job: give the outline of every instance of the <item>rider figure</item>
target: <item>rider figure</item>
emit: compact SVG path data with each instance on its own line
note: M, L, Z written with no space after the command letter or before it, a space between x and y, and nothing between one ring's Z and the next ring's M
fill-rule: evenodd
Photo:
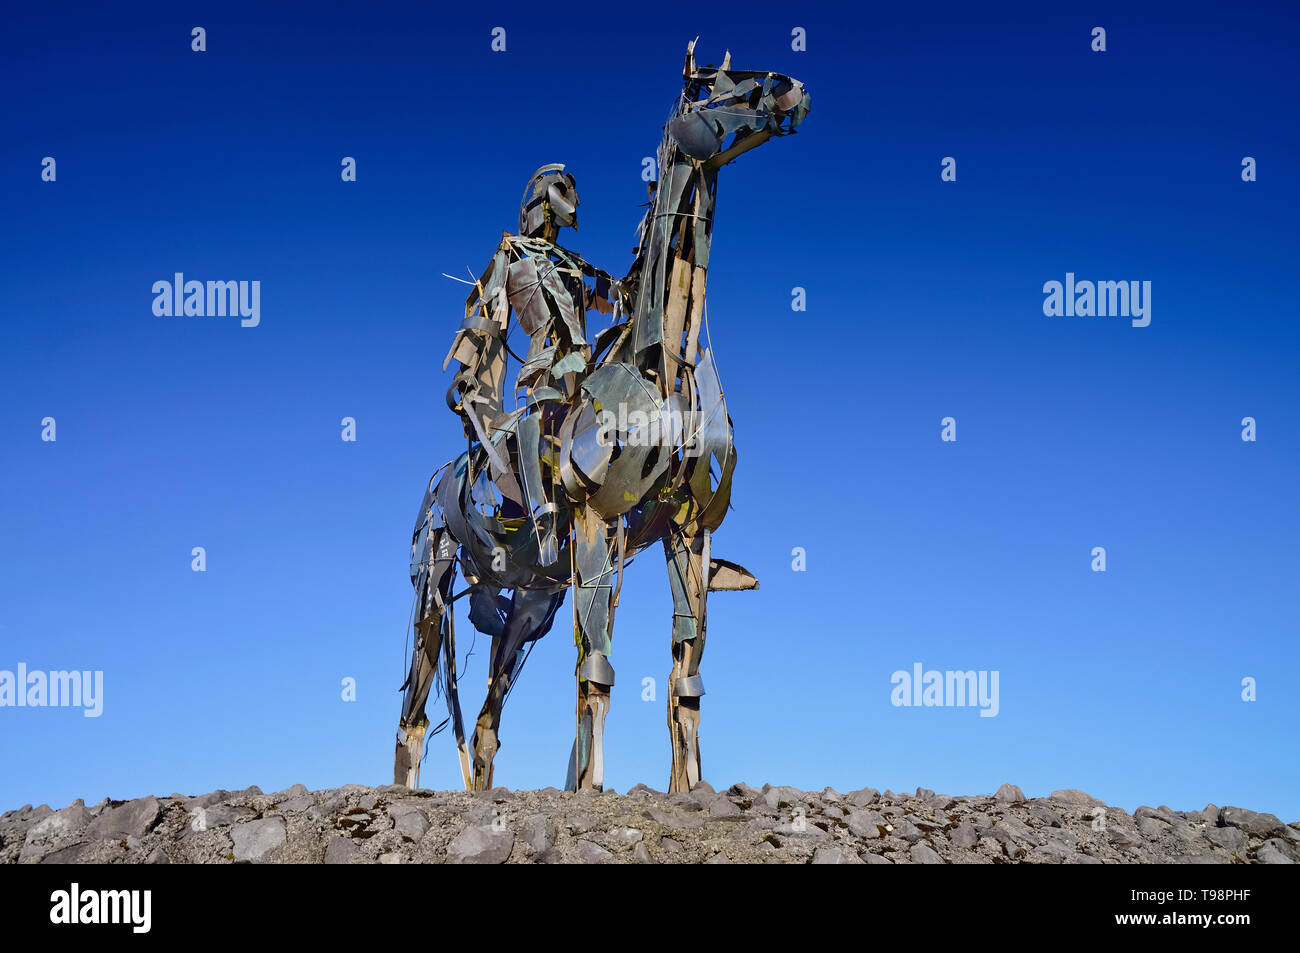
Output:
M497 252L466 301L465 319L444 362L444 370L453 358L461 364L448 395L448 405L462 417L469 440L487 444L496 428L510 417L514 408L507 408L505 372L508 354L521 363L515 379L515 402L530 395L543 401L553 387L563 399L572 395L591 366L592 343L586 339L586 311L612 312L616 293L613 278L555 242L562 227L577 227L578 197L575 180L560 163L540 167L530 179L521 204L517 234L504 233ZM510 313L528 337L527 353L521 357L509 344Z

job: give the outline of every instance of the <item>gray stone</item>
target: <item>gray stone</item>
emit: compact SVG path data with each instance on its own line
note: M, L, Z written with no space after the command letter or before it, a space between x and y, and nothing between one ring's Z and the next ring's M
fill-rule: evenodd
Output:
M698 829L704 825L704 819L696 814L689 814L674 810L666 809L651 805L645 811L646 816L665 827L684 830L691 829Z
M630 846L642 841L643 837L643 832L635 828L621 827L616 827L609 832L609 836L613 842L621 846Z
M254 812L247 808L222 804L216 804L209 806L199 807L191 813L190 822L190 830L195 831L203 831L234 824L252 817Z
M1300 862L1300 853L1288 843L1281 839L1277 838L1270 838L1261 847L1259 853L1263 853L1266 850L1274 851L1280 854L1290 863L1295 863ZM1267 861L1273 863L1278 861Z
M1135 832L1125 828L1112 826L1107 831L1111 844L1122 850L1132 850L1140 846L1142 842Z
M839 847L819 847L814 850L810 863L815 864L863 864L863 860L854 851Z
M1038 820L1041 824L1052 827L1062 827L1062 821L1061 815L1046 805L1041 803L1033 803L1028 807L1028 812L1031 818Z
M1205 830L1204 834L1209 841L1217 846L1235 853L1244 851L1248 846L1248 837L1243 831L1235 827L1210 827Z
M404 837L418 842L429 831L430 823L422 810L412 810L400 814L393 822L395 830Z
M704 808L700 798L715 796L710 794L698 794L681 792L668 795L668 800L670 804L684 811L700 811Z
M521 833L524 843L537 853L541 853L553 847L555 836L555 825L546 814L536 813L524 817Z
M875 839L882 836L881 830L885 823L884 817L876 811L870 810L857 810L850 813L846 822L850 832L856 836L868 839Z
M234 845L234 856L236 862L246 861L253 862L260 860L273 850L286 843L286 827L282 817L271 817L238 825L231 829L231 835Z
M577 842L575 852L579 861L585 863L594 863L601 864L614 862L614 856L611 852L589 840L581 839Z
M336 793L327 796L323 802L314 806L311 811L314 816L322 819L335 817L346 808L346 799Z
M856 807L866 807L874 803L879 799L880 792L873 788L864 788L849 793L845 796L845 800L850 804Z
M514 835L508 830L495 830L489 827L477 826L469 826L452 840L447 849L447 863L462 864L503 864L509 856L514 842Z
M1008 783L1004 783L998 789L994 796L995 801L1002 803L1016 803L1025 801L1025 795L1019 786Z
M83 843L79 843L55 851L44 856L40 861L41 865L54 864L70 864L78 862L82 854L90 845Z
M1262 864L1294 864L1295 860L1282 852L1278 847L1282 842L1276 839L1269 839L1256 853L1256 861Z
M779 835L818 840L828 838L829 834L821 828L815 825L809 817L797 815L789 821L779 824L773 828L774 833Z
M1052 801L1078 808L1086 808L1100 806L1105 806L1105 802L1077 789L1054 790L1050 796Z
M892 836L897 837L911 844L920 841L924 836L923 832L914 824L909 819L903 819L894 826L894 830L890 832Z
M1157 808L1152 808L1148 806L1141 806L1135 811L1133 816L1137 819L1145 818L1162 822L1168 825L1186 824L1186 820L1164 805Z
M230 792L220 789L216 791L189 799L186 805L187 809L192 811L202 807L207 807L224 801L230 796Z
M361 858L359 847L347 836L335 835L328 841L324 856L324 864L348 864L358 862Z
M1275 815L1251 811L1231 806L1222 808L1221 821L1225 826L1240 828L1251 836L1262 837L1269 837L1281 834L1285 826Z
M866 864L873 864L878 865L883 864L888 865L892 865L892 861L882 855L874 853L865 853L862 858Z
M1013 815L1009 814L994 824L990 831L991 835L1005 845L1012 842L1023 845L1037 846L1041 841L1037 834L1022 821Z
M979 840L979 836L975 827L968 822L964 821L951 831L950 838L953 845L963 849L973 848Z
M592 814L583 812L570 816L564 820L563 826L570 834L580 834L588 832L600 826L600 820Z
M500 814L499 809L491 804L483 804L476 807L470 808L463 812L463 820L470 825L491 825Z
M1049 841L1048 843L1034 847L1025 858L1025 863L1037 863L1059 864L1067 862L1075 853L1057 841Z
M26 839L26 845L44 844L54 841L57 837L79 832L88 826L93 819L84 806L84 802L78 800L68 807L50 814L28 828Z
M156 825L161 816L161 808L157 799L152 796L133 800L107 810L91 822L87 829L87 835L93 839L115 839L129 836L142 837Z
M742 813L739 807L736 805L726 796L719 795L713 797L707 804L708 813L714 816L721 817L725 817L738 816Z
M1137 817L1137 825L1140 832L1146 837L1153 839L1158 839L1164 835L1170 828L1170 824L1155 817L1149 816Z
M909 852L913 863L920 864L942 864L946 862L943 859L934 849L924 842L919 842L912 845Z
M768 806L778 810L782 801L792 806L802 803L803 792L790 786L768 787L763 796Z
M633 855L635 863L644 864L651 864L653 861L644 842L638 842L633 849Z

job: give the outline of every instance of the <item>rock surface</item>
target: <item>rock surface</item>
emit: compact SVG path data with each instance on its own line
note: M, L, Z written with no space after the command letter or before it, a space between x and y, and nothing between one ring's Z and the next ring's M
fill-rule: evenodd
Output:
M951 796L920 788L912 796L868 788L846 793L738 783L721 792L704 783L688 794L668 795L639 784L626 793L539 791L442 792L354 785L312 792L301 785L270 795L257 789L100 802L88 808L81 799L58 811L29 805L0 815L0 863L816 863L820 864L1067 863L1300 863L1300 823L1286 824L1274 815L1231 806L1184 811L1144 806L1130 814L1076 789L1057 790L1047 797L1027 798L1016 785L1003 785L995 795Z

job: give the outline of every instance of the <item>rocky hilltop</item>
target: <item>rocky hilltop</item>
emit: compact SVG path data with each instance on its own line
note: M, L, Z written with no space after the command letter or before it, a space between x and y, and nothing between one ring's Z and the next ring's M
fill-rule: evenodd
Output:
M666 795L639 784L625 794L496 789L478 794L353 785L313 792L300 785L269 795L254 787L242 791L103 801L88 808L81 799L60 810L29 806L0 815L0 863L857 863L880 864L1005 863L1293 863L1300 859L1300 823L1285 824L1272 814L1212 805L1192 813L1144 805L1131 814L1074 789L1029 800L1016 785L1004 785L994 795L950 796L919 788L912 796L874 790L805 792L791 787L738 783L721 792L704 783L689 794Z

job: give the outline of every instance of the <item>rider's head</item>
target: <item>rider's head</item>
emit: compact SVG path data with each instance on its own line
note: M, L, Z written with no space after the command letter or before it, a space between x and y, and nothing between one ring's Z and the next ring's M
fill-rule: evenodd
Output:
M566 173L563 164L549 164L538 169L531 177L525 189L519 216L519 234L523 236L553 240L560 227L577 227L577 208L579 201L574 177Z

